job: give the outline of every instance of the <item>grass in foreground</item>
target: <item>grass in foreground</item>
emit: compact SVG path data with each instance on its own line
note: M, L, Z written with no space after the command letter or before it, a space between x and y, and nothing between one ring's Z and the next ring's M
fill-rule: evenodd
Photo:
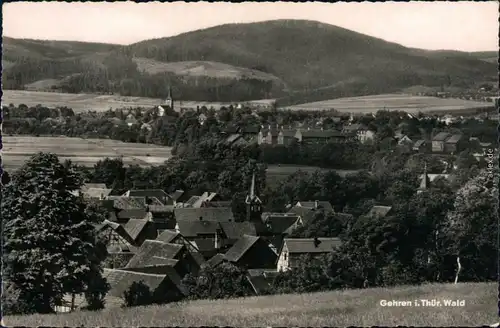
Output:
M279 295L212 301L205 300L157 306L139 307L128 309L108 309L96 313L79 311L69 314L47 315L12 316L5 317L4 321L7 326L108 326L291 326L370 326L374 325L387 326L403 325L408 326L467 326L490 325L498 321L497 310L497 285L493 283L466 283L464 284L434 284L430 285L401 287L390 289L382 288L359 290L338 291L307 294ZM381 307L380 300L413 301L422 299L433 300L465 300L465 307Z

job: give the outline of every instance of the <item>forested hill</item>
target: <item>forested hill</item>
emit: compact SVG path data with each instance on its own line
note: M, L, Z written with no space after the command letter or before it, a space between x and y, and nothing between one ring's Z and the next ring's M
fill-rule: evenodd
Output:
M175 97L188 100L231 101L270 98L282 98L282 102L293 103L340 97L397 91L413 85L471 87L485 81L495 81L497 73L496 63L489 62L490 54L474 54L449 51L426 51L409 48L335 26L312 21L296 20L276 20L249 24L228 24L186 33L172 37L144 41L127 46L106 45L91 43L18 40L4 37L3 74L4 88L49 88L72 92L116 92L123 95L165 97L166 84L172 84Z

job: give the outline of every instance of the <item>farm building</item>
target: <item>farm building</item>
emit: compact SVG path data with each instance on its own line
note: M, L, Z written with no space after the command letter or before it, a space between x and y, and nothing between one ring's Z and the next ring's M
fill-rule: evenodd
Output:
M420 139L415 142L412 148L413 151L421 152L425 150L426 142L425 140Z
M298 142L305 143L321 143L325 144L331 141L340 142L345 142L349 140L352 136L349 134L343 133L333 130L326 130L308 129L306 130L298 129L295 134L295 138Z
M316 260L320 256L325 255L333 251L337 247L341 245L340 238L285 238L279 256L277 266L277 271L285 271L297 267L302 260L302 256L308 256L312 260Z
M462 136L461 134L454 134L445 141L444 147L444 151L447 152L452 153L456 153L461 151L463 147Z
M434 137L432 140L432 151L435 152L444 152L445 150L445 142L450 136L450 134L446 132L441 132L434 136Z
M271 269L275 267L277 257L276 253L272 251L267 242L263 238L255 236L244 235L228 250L224 256L225 259L230 262L241 267L249 269Z
M283 145L287 145L287 146L291 144L296 140L295 138L296 130L292 129L282 129L279 131L278 138L278 144Z
M346 126L343 128L343 132L347 134L355 134L359 141L363 143L367 142L369 140L373 140L375 136L375 132L370 129L364 125L363 124L355 123L356 124L351 124Z

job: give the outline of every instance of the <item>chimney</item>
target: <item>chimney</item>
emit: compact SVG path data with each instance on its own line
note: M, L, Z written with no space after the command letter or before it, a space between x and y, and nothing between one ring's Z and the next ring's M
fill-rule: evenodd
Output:
M318 209L319 205L319 201L317 200L315 200L314 204L314 208L317 209Z
M314 247L317 248L321 243L321 241L316 237L315 236L313 243L314 241Z

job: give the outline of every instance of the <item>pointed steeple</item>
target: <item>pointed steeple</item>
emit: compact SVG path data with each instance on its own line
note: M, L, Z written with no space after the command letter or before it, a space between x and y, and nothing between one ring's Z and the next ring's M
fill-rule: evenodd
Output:
M167 99L172 99L172 97L171 86L168 87L168 92Z
M428 188L430 183L430 180L427 173L427 162L425 162L424 165L424 171L421 177L421 181L420 186L418 190L420 192L422 192Z
M253 173L252 176L250 191L250 198L253 199L255 195L255 173Z
M245 202L247 207L246 220L249 221L256 222L261 221L262 207L262 202L256 194L255 189L255 172L253 172L252 177L249 193L246 198Z

